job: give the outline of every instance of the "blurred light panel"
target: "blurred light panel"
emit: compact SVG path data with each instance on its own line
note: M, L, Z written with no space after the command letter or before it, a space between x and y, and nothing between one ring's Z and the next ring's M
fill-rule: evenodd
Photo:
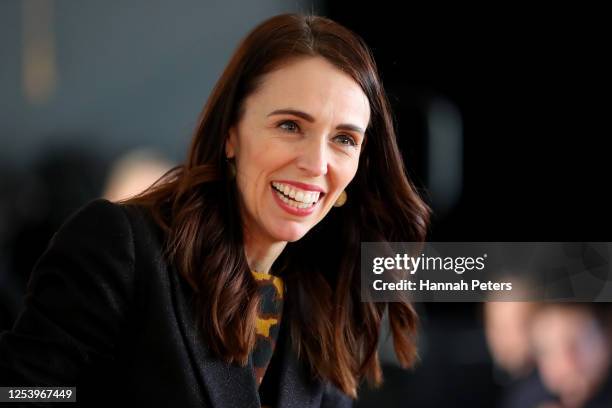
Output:
M427 111L428 141L428 186L433 206L436 211L443 214L452 209L458 203L463 187L463 127L461 114L455 104L445 98L435 97L430 101Z
M25 100L32 104L43 104L51 98L56 89L57 75L55 48L55 38L53 26L54 15L53 10L53 0L21 0L22 8L22 40L22 85Z

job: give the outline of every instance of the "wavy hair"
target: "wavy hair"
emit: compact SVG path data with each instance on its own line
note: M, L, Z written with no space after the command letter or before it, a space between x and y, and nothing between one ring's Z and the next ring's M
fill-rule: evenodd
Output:
M245 98L257 89L263 76L295 58L321 56L352 77L369 99L371 114L355 177L346 189L349 199L343 207L335 208L300 240L288 243L270 272L282 277L286 288L284 318L289 318L293 349L315 377L329 381L352 398L357 398L357 390L363 378L376 387L383 381L377 350L383 316L387 309L396 354L403 367L411 367L416 357L415 337L418 319L413 307L407 302L372 303L360 301L360 242L365 241L400 241L423 242L427 235L431 212L408 177L396 140L393 115L370 50L359 36L328 18L306 14L281 14L262 22L242 40L212 91L199 119L185 163L172 169L142 193L121 203L146 206L166 235L166 256L194 289L198 322L209 347L223 360L246 365L256 340L255 325L259 296L244 253L243 226L238 206L236 182L229 173L225 158L225 145L230 127L239 121L243 112Z

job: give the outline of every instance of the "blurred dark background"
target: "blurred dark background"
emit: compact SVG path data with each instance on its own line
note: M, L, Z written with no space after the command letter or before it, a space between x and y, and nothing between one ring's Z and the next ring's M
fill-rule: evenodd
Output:
M606 60L606 28L595 10L534 7L460 10L437 7L425 10L420 5L378 2L360 6L348 1L329 1L328 16L359 33L371 47L397 117L400 147L415 181L424 188L435 211L430 241L610 241L611 215L607 187L610 170L608 152L610 95L609 64ZM482 304L426 303L418 305L422 319L421 364L410 377L397 367L386 367L387 383L380 392L365 393L359 406L400 406L433 407L495 406L507 403L504 398L520 382L494 365L483 333Z
M607 61L609 30L596 10L514 8L459 10L440 8L426 10L402 2L296 1L225 2L140 0L129 1L12 0L0 2L0 274L0 331L10 327L18 311L31 267L65 217L89 200L107 193L113 166L129 152L146 148L163 164L182 162L199 112L238 41L261 20L280 12L301 11L326 15L360 34L371 48L396 115L398 138L410 174L435 212L430 241L610 241L610 207L608 190L610 121L609 65ZM421 361L412 372L398 369L387 343L380 342L387 383L378 391L364 388L357 406L463 407L500 405L511 380L495 366L485 336L481 304L416 304L422 318Z

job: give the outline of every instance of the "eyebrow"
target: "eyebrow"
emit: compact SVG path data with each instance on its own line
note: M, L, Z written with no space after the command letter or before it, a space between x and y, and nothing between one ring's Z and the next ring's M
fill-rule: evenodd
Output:
M287 114L294 115L300 117L309 122L316 122L313 116L305 112L293 109L280 109L274 111L267 115L269 117L275 115ZM335 129L340 130L354 131L365 135L365 130L358 126L351 124L344 123L346 124L339 124Z

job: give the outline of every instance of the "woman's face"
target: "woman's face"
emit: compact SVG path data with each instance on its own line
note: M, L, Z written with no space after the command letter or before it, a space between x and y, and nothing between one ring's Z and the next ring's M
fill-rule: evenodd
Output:
M248 236L255 239L265 239L269 242L285 241L292 242L301 238L328 213L339 196L356 174L365 130L369 124L370 108L366 95L352 78L321 57L307 57L295 61L265 75L257 91L246 98L244 114L239 122L231 128L226 145L226 156L235 158L237 186L241 197L242 211Z

